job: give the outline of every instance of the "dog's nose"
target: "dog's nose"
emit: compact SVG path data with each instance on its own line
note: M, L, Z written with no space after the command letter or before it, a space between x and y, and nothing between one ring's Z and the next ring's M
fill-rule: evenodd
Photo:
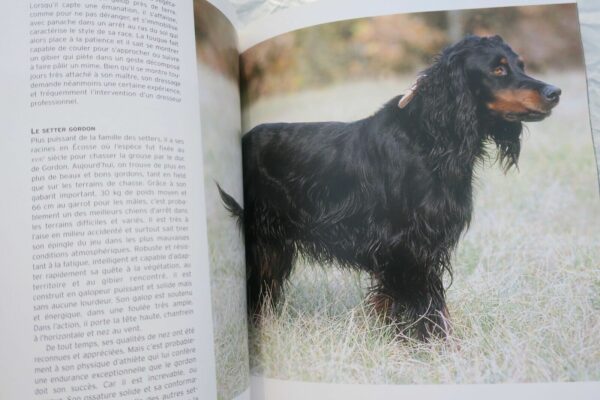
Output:
M549 85L545 86L542 92L545 99L546 100L553 103L558 101L562 92L561 89L552 85Z

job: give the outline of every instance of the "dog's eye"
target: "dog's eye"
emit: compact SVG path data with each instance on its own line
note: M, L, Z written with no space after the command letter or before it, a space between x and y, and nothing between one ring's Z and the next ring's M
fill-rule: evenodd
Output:
M524 71L525 69L525 64L522 62L520 62L517 64L520 69Z
M506 67L502 65L495 67L493 71L493 74L497 76L503 76L507 75L507 71L508 72Z

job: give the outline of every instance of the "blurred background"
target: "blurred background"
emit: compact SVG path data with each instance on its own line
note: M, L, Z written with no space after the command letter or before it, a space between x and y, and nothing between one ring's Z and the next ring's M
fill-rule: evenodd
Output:
M508 42L515 51L524 56L529 71L542 72L549 70L583 68L583 63L576 4L561 5L499 8L405 14L349 20L312 27L284 34L255 46L244 53L241 59L242 95L244 104L249 104L261 97L319 87L361 79L382 79L398 75L413 74L430 63L433 56L446 46L461 39L466 34L488 35L499 34Z

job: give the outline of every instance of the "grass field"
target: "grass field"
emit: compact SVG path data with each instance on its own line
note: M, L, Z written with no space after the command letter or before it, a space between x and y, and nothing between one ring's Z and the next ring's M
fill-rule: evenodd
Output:
M461 242L454 258L454 282L448 291L448 301L454 324L454 335L448 342L420 343L395 339L395 330L378 320L364 300L368 281L364 274L299 263L289 285L285 301L276 312L264 318L261 326L250 326L251 373L284 379L353 383L479 383L599 380L600 375L600 205L597 176L589 125L583 72L566 73L551 73L541 78L561 87L564 91L561 103L549 119L540 123L529 123L525 132L520 170L502 174L497 166L487 165L479 173L472 226ZM243 118L244 131L261 122L278 121L345 120L361 118L373 112L383 103L410 85L409 79L361 82L262 100L247 110Z

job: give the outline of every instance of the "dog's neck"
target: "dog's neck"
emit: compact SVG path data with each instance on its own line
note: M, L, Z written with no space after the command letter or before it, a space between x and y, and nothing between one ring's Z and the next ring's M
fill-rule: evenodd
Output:
M421 147L422 153L440 180L456 183L457 181L462 183L471 182L475 166L485 155L485 144L489 137L488 128L479 122L477 115L459 115L460 110L451 108L452 105L448 105L449 109L442 113L425 106L421 95L417 94L413 100L401 112L407 113L415 128L409 134L420 133L415 138ZM468 124L459 119L469 119Z

